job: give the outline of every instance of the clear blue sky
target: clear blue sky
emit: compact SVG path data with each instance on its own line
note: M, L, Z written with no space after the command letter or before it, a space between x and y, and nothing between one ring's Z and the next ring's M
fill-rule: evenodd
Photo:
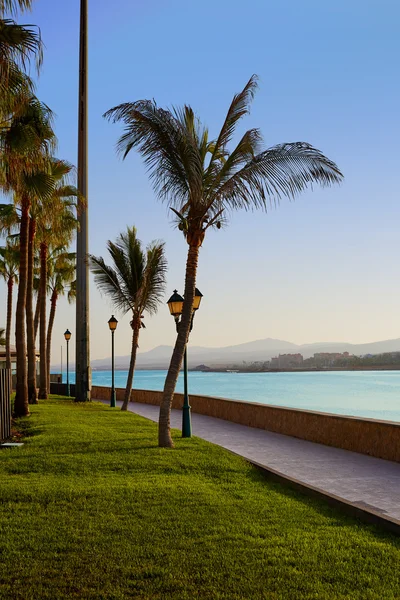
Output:
M156 238L166 240L169 263L167 298L176 286L182 292L187 247L179 232L171 227L168 211L155 199L140 157L132 154L123 164L113 151L120 129L103 120L101 114L118 103L154 97L160 105L191 103L215 136L233 94L241 89L253 72L259 74L260 86L250 117L243 122L243 128L260 126L267 146L288 141L309 141L338 163L346 177L342 187L305 193L294 203L285 202L268 213L235 213L227 230L209 234L201 251L198 286L205 295L190 342L197 345L227 345L270 336L300 343L319 341L359 342L400 337L399 199L400 5L397 0L338 0L333 3L311 0L279 2L256 0L246 3L236 0L166 1L90 0L90 251L105 256L105 240L112 239L128 224L135 224L144 243ZM76 163L79 0L37 0L33 14L24 15L20 21L39 24L46 47L45 62L37 93L56 112L59 156ZM92 285L91 300L92 358L110 355L107 321L113 311ZM139 345L142 351L174 341L174 325L164 304L157 317L148 320ZM63 332L67 326L74 332L74 310L61 301L54 334L53 361L58 363ZM130 353L129 318L121 319L116 338L117 355ZM0 314L5 312L5 286L0 287Z

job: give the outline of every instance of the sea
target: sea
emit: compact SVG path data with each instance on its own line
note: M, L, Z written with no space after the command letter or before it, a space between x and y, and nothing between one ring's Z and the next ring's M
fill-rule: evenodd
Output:
M400 422L400 371L345 371L335 372L242 373L217 373L189 372L188 385L190 393L301 409ZM136 370L133 388L162 391L166 374L165 370ZM111 386L111 371L92 371L92 385ZM115 371L115 387L125 387L128 371ZM183 392L183 378L181 374L178 382L177 391ZM70 374L70 384L75 382L75 372ZM63 381L67 378L64 372Z

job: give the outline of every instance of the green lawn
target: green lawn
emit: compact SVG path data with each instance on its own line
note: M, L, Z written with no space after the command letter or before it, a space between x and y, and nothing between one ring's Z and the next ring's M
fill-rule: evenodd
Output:
M319 599L400 599L400 540L371 526L365 526L318 501L308 498L269 481L243 460L200 439L182 440L176 433L176 450L159 449L156 445L156 425L140 417L98 404L76 405L65 399L53 399L32 408L32 416L21 423L27 435L23 449L0 450L0 598L5 600L74 599L112 600L134 598L153 600L182 599L280 599L284 600Z

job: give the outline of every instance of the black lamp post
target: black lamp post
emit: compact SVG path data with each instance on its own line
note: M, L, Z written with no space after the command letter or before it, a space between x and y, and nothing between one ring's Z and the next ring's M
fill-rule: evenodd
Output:
M67 383L66 381L67 389L67 395L69 398L70 394L69 374L69 342L71 338L71 332L67 329L64 334L64 337L66 341L67 345Z
M191 422L191 417L188 392L188 377L187 354L187 346L185 346L184 359L184 402L182 411L182 437L191 437L192 433ZM177 331L179 330L180 321L180 317L182 313L184 298L178 294L176 289L170 298L167 303L169 307L170 314L174 317ZM192 331L195 311L199 308L202 296L201 292L196 287L195 292L195 296L193 306L193 311L191 320L190 331Z
M108 322L109 328L111 332L112 338L112 382L110 402L110 407L116 407L116 395L115 391L114 366L114 334L117 327L118 322L116 318L112 315Z

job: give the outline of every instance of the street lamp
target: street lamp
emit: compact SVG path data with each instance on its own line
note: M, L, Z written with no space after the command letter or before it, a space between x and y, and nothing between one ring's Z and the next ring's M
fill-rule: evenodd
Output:
M192 433L191 422L191 417L188 393L188 377L187 354L187 345L185 345L184 358L184 401L182 411L182 437L191 437ZM176 325L176 330L179 331L180 317L182 313L184 298L178 294L176 289L173 294L167 302L171 315L174 317ZM191 319L190 332L192 331L195 311L197 311L200 306L202 295L201 293L196 287L193 305L193 310Z
M69 398L70 394L69 373L69 342L71 338L71 332L67 329L64 334L64 337L67 343L67 395Z
M110 402L110 407L116 407L116 395L115 391L114 368L114 334L117 327L118 322L116 318L112 315L108 322L109 328L111 332L112 338L112 382Z

